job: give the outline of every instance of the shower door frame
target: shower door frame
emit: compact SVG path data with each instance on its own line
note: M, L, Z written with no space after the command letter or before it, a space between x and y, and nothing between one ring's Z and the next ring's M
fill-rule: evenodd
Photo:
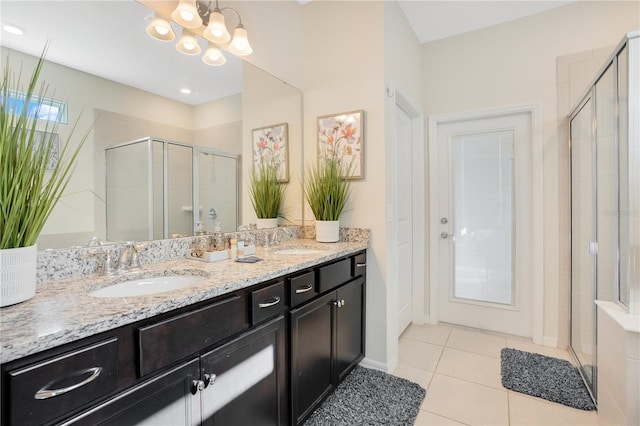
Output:
M200 199L199 186L199 178L200 168L198 155L204 153L234 159L236 163L235 171L236 183L234 190L236 200L235 229L240 220L241 212L241 172L240 155L228 153L216 149L150 136L114 145L106 148L105 151L140 143L146 144L148 169L147 182L149 187L147 203L149 207L147 217L148 240L154 240L154 213L153 208L154 204L153 181L154 177L153 162L153 143L158 142L162 144L163 158L163 187L162 191L163 199L162 205L163 213L163 238L169 238L168 207L168 144L191 148L192 181L192 212L193 228L200 219L200 213L198 208ZM105 214L105 230L108 236L108 214ZM109 179L105 179L105 195L107 192L106 184ZM107 172L106 155L105 156L105 174Z
M573 199L571 199L570 208L571 225L569 230L570 236L570 243L569 247L571 263L570 272L570 286L569 335L569 352L572 358L577 365L579 373L594 403L597 407L597 310L595 302L597 298L597 259L592 260L591 276L593 309L593 332L594 352L593 357L594 363L591 381L586 378L585 368L580 358L573 347L573 317L574 307L573 292L574 288L573 263L573 206ZM597 159L596 140L597 136L595 84L590 89L575 108L569 118L570 146L570 183L571 191L573 195L573 172L574 164L572 147L573 145L572 122L584 109L590 101L591 117L591 153L592 163L591 167L592 183L593 216L591 225L594 238L597 242L597 220L596 216L597 210Z

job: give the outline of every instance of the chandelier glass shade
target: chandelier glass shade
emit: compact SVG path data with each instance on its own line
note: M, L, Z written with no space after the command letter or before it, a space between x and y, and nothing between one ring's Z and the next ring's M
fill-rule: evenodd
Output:
M147 26L146 31L151 37L161 41L170 41L174 40L176 36L171 25L167 20L156 14L153 19L149 26Z
M195 36L184 29L181 36L175 48L180 52L187 55L197 55L201 53L201 49Z
M173 21L185 28L197 28L201 26L203 22L201 17L198 12L196 0L180 0L178 5L171 15Z
M172 22L182 27L182 33L176 45L177 50L186 55L199 55L202 51L197 36L204 38L207 42L207 48L201 60L208 65L216 66L224 64L226 60L222 51L223 47L234 55L241 56L246 56L251 54L253 50L250 45L247 32L237 11L229 7L220 8L217 0L213 9L202 2L194 0L180 0L170 15ZM166 13L156 10L153 19L146 29L147 34L154 39L166 42L173 41L176 37L172 23L163 16L168 16L168 10ZM232 36L227 28L224 12L230 12L237 17L238 23L234 30Z

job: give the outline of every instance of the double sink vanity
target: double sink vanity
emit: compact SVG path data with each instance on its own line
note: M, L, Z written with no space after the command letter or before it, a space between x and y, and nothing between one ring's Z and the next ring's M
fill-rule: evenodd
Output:
M2 379L0 424L4 425L56 424L243 425L300 425L364 356L366 256L367 240L325 244L299 238L268 249L258 247L256 256L262 260L255 263L242 263L231 260L209 263L185 259L146 263L142 269L117 276L94 275L39 283L37 295L29 301L0 310Z

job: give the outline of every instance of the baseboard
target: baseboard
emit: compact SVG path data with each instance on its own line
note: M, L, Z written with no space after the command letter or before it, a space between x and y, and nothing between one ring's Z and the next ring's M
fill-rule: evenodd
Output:
M430 316L431 315L425 315L424 318L424 324L427 324L434 325L438 324L438 322L437 320L433 321L432 320Z
M388 372L388 367L386 363L384 363L370 359L371 358L365 358L360 362L359 366L360 365L363 367L377 370L385 372Z
M548 336L544 336L543 339L543 343L542 341L543 346L551 347L556 348L558 347L558 342L557 338Z

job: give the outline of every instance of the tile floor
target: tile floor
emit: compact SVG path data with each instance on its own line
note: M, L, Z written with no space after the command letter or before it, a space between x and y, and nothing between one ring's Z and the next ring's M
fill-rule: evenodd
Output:
M597 425L596 411L587 412L507 390L501 385L500 368L500 351L504 346L570 360L568 351L535 345L531 340L445 325L411 325L401 336L399 342L399 364L393 374L420 384L427 392L414 425L491 425L582 426Z

